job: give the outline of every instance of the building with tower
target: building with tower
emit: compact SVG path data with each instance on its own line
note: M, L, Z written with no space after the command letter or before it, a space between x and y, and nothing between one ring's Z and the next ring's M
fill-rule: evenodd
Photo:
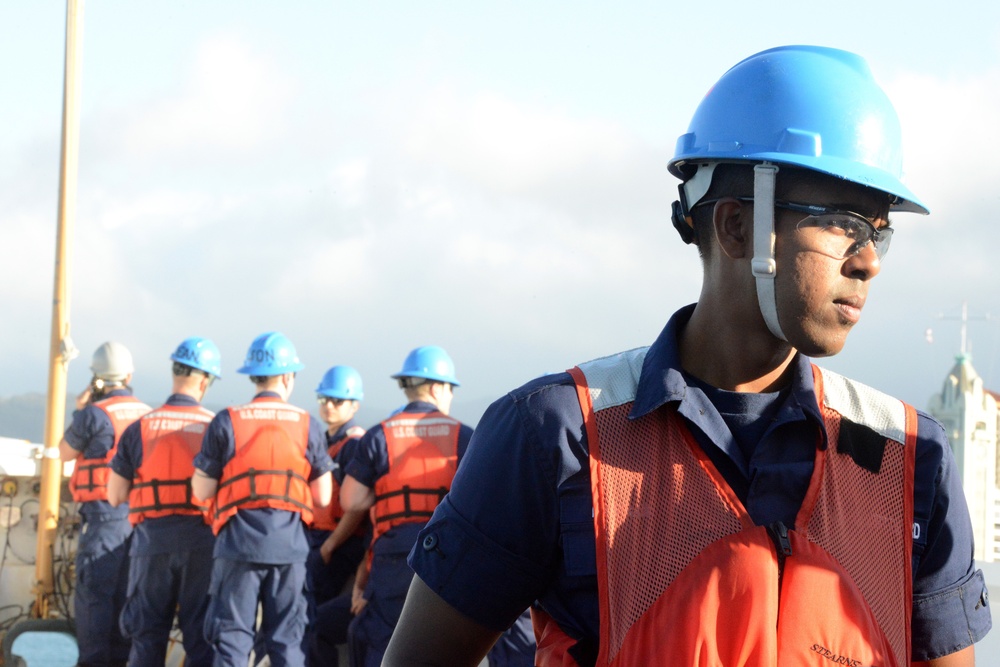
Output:
M972 364L972 356L967 347L967 308L963 303L961 319L961 350L943 384L940 392L931 397L927 411L943 424L952 446L959 469L968 504L975 537L975 559L980 562L1000 561L1000 493L997 489L1000 464L998 460L998 405L1000 394L989 391Z

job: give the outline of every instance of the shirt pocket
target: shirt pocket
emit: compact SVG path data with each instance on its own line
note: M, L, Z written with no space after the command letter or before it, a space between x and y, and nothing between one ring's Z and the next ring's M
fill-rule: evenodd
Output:
M560 497L560 545L562 550L564 570L567 576L596 576L596 551L592 504L589 494L573 494Z

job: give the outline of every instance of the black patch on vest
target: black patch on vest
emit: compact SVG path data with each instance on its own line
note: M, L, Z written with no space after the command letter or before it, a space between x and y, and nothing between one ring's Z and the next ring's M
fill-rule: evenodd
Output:
M842 419L840 426L839 440L837 447L838 452L850 455L857 465L875 474L879 473L887 442L887 438L868 427Z

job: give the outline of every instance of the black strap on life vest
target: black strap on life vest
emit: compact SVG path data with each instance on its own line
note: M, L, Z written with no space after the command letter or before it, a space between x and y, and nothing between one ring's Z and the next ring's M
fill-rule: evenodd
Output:
M217 506L215 512L216 518L227 510L242 505L249 501L264 500L279 500L290 503L304 511L312 511L311 507L290 497L290 489L294 478L308 485L308 481L303 477L291 469L279 470L258 470L250 467L246 472L234 476L220 483L219 490L244 478L249 478L250 491L248 496L234 500L224 505ZM283 495L257 493L256 478L268 475L273 475L285 477L285 486Z
M87 480L86 484L79 480L75 480L73 485L75 490L82 490L91 491L97 489L106 488L107 484L94 483L94 471L98 469L109 468L108 462L97 460L93 463L78 462L76 469L81 473L81 477L85 476Z
M153 491L153 504L147 506L129 507L129 513L134 514L143 512L169 510L194 510L199 512L204 511L204 506L194 505L190 479L176 480L165 480L153 479L147 482L141 482L134 484L133 489L151 487ZM160 498L160 487L183 486L185 490L185 501L178 503L163 503Z
M411 517L425 518L429 519L433 515L433 510L414 510L411 506L411 495L432 495L437 497L437 504L439 504L449 490L445 487L433 488L414 488L404 485L401 489L377 495L375 499L376 503L397 496L404 496L404 508L402 512L380 515L376 517L376 523Z

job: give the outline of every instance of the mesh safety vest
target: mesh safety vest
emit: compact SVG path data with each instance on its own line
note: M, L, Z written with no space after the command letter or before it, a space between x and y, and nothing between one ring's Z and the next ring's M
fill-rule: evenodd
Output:
M629 420L645 348L585 364L572 370L585 420L590 454L597 549L600 643L597 665L690 665L832 667L908 667L910 660L911 571L916 413L912 407L838 375L813 367L817 399L826 425L829 446L818 443L811 482L793 526L755 526L743 506L693 438L673 406L665 406L637 419ZM574 665L565 652L573 643L544 613L538 616L539 665Z
M269 507L299 513L305 523L310 524L314 513L308 478L312 468L305 454L308 444L309 416L307 412L273 397L258 397L248 404L227 409L232 421L235 443L235 454L224 467L211 510L213 531L217 535L227 521L240 510Z
M314 508L314 520L313 529L333 531L345 513L339 502L339 493L340 485L334 478L333 483L333 494L329 505L321 508ZM345 436L331 444L328 449L331 459L335 459L346 443L350 440L359 438L364 435L364 429L359 426L353 426L347 431ZM364 521L357 529L356 534L364 533Z
M132 423L151 410L149 406L131 396L113 396L95 402L92 404L107 415L113 427L114 437L112 446L103 458L76 458L74 471L70 479L69 486L73 499L77 502L106 501L108 497L107 487L110 474L109 464L116 452L118 443L125 429Z
M194 471L193 459L200 450L204 432L215 413L199 406L165 405L145 415L139 420L143 447L142 463L135 472L129 499L129 519L134 526L148 518L156 518L172 515L200 515L209 523L208 504L197 500L192 494L191 477Z
M371 513L374 530L373 542L394 526L406 523L427 522L450 487L457 467L457 448L461 423L439 412L423 413L404 412L382 422L387 445L389 468L388 473L375 482L375 501Z

